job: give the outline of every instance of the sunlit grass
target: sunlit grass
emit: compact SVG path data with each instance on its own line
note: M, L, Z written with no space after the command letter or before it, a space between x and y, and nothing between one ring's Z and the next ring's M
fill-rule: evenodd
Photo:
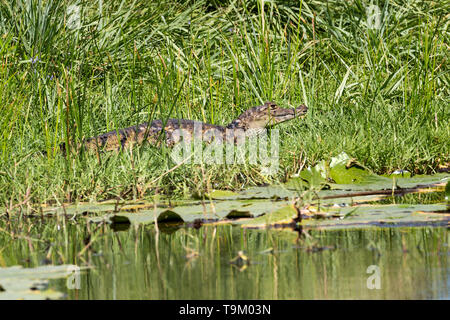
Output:
M368 29L365 1L309 1L289 5L273 2L226 1L220 6L209 5L205 2L142 3L129 1L80 1L80 29L72 29L67 14L68 1L11 0L0 5L0 97L0 203L10 205L23 202L72 201L83 199L99 200L114 197L147 197L157 192L177 196L202 193L209 188L236 188L285 179L303 167L345 152L379 174L403 168L416 173L432 173L441 165L448 165L450 133L449 125L448 27L444 2L380 1L381 24L379 29ZM236 166L185 165L158 179L165 172L175 165L168 156L169 150L144 146L131 151L94 156L69 152L66 156L57 153L57 146L62 142L75 146L84 138L159 118L178 118L195 119L216 124L227 124L244 110L271 99L286 108L305 103L310 107L307 118L281 125L280 173L272 178L261 176L258 166ZM41 150L48 151L46 156L39 155Z

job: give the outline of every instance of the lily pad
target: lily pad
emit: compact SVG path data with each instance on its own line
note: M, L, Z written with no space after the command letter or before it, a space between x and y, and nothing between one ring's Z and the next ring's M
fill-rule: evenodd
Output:
M304 189L305 184L310 187L320 184L325 185L331 189L342 190L364 191L377 190L395 190L405 188L412 188L424 186L436 185L444 183L450 178L450 174L444 173L433 175L413 176L392 174L388 177L376 175L345 153L332 158L329 165L323 162L321 162L314 167L305 169L297 176L290 179L285 185L289 189L293 190Z
M136 212L119 212L96 217L90 217L89 220L97 223L103 221L108 221L112 223L117 223L120 221L133 224L153 224L155 221L155 213L158 223L165 222L193 222L199 219L209 221L213 220L234 219L245 217L255 218L261 215L275 211L289 203L287 200L281 201L266 200L236 200L212 202L206 202L202 205L182 206L178 206L168 209L160 208L149 210L143 210Z
M271 185L267 186L257 187L252 187L239 192L223 192L214 191L211 195L212 199L217 200L241 200L248 199L246 200L255 199L275 199L273 200L281 199L285 199L289 198L298 194L297 192L287 189L285 185Z
M242 227L247 228L264 228L272 226L278 226L287 225L292 226L292 224L296 224L295 220L298 214L297 210L293 205L289 205L281 208L269 214L267 214L251 220L243 221Z
M44 214L62 214L75 215L85 213L93 213L87 217L93 222L109 222L116 225L166 223L229 223L242 225L248 227L266 227L292 224L298 213L293 204L305 211L301 215L326 219L318 224L317 219L310 219L303 222L307 225L363 225L369 223L383 223L386 219L407 222L445 221L446 216L436 214L445 212L446 208L437 210L432 207L416 208L412 209L399 206L379 208L365 204L398 194L413 192L429 192L431 186L443 189L447 183L447 199L450 174L444 173L428 176L419 176L409 177L400 171L387 177L374 174L355 159L342 152L328 162L320 161L317 165L304 170L284 184L254 187L237 192L226 190L214 190L207 195L208 201L194 200L171 201L159 199L157 205L149 201L130 201L124 202L110 201L98 204L83 203L56 208L43 208ZM427 212L427 218L414 216L413 212Z
M336 207L322 208L322 213L330 219L315 220L313 219L303 220L302 225L310 227L345 228L367 226L385 226L424 225L432 223L446 225L450 220L450 212L446 211L446 206L442 204L414 205L363 205L355 207L335 208Z
M236 196L239 196L239 194L235 192L227 190L214 190L208 194L206 195L212 199L235 199Z
M61 265L59 266L42 266L34 268L24 268L21 266L14 266L6 268L0 268L0 287L2 288L0 291L0 300L22 300L59 299L63 297L63 293L48 288L48 280L51 279L66 278L71 274L74 266L70 265Z

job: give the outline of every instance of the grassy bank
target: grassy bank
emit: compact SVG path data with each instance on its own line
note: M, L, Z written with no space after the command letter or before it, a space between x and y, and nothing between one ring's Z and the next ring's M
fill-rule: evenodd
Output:
M367 18L368 1L311 1L262 3L258 1L226 1L213 5L201 1L141 4L131 1L81 1L77 10L66 10L73 2L63 1L12 0L0 3L0 98L0 203L9 207L50 201L99 200L118 196L123 198L152 196L155 192L178 196L204 192L211 188L237 188L284 179L304 167L334 156L344 151L377 173L387 173L397 169L405 169L415 173L432 173L449 162L449 53L448 8L443 1L379 1L380 23L377 29ZM98 157L85 154L62 155L51 150L61 142L75 144L84 138L158 118L187 118L217 124L227 124L244 110L270 99L286 108L305 103L310 107L307 118L280 125L280 173L270 178L263 176L257 166L184 165L166 174L175 165L168 156L169 150L145 146L126 152L102 154ZM39 155L38 150L48 150L47 156Z

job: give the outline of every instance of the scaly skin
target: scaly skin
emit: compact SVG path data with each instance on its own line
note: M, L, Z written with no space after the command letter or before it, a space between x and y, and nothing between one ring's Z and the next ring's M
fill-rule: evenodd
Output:
M185 130L196 138L201 138L205 132L215 130L214 132L222 135L223 141L227 141L231 138L227 133L228 129L233 129L247 134L253 132L305 115L308 108L302 105L294 109L285 109L281 108L272 102L267 102L263 105L254 107L246 111L233 121L226 127L222 126L207 124L198 121L179 119L168 119L164 126L165 142L168 147L172 146L178 141L175 133L177 129L181 129ZM154 120L149 124L145 123L116 131L112 131L101 135L84 140L83 144L88 150L101 151L119 150L123 148L128 148L137 144L139 145L146 141L154 145L160 141L160 137L163 126L163 121L159 120ZM63 142L59 147L64 153L66 149ZM202 128L197 133L193 128ZM235 137L231 136L232 142L235 142Z

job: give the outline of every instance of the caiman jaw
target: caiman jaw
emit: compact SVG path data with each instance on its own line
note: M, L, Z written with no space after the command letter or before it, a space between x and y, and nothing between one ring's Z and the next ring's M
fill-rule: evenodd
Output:
M290 109L286 109L278 108L275 110L271 110L270 118L268 125L271 126L299 117L304 116L307 112L308 108L304 105L300 105L299 107Z
M243 129L244 131L250 129L261 129L273 126L279 123L283 122L305 115L308 109L304 104L296 108L288 109L281 108L273 102L267 102L263 105L259 106L250 109L241 114L241 115L226 127L230 129Z

